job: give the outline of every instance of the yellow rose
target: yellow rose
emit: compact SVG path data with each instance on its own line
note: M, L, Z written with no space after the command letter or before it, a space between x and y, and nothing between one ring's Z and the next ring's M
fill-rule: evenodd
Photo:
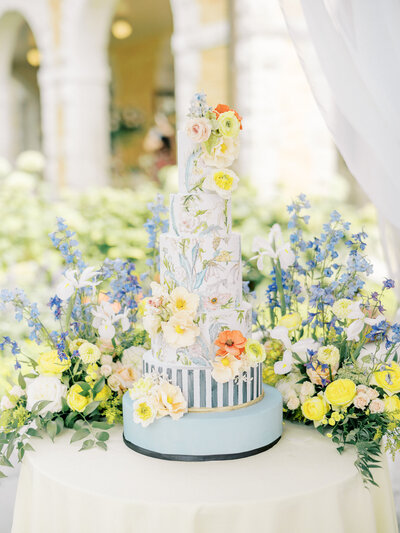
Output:
M82 391L82 387L78 384L74 384L69 390L66 398L68 406L74 411L83 412L86 407L91 401L91 396L83 396L80 394Z
M107 386L109 385L104 385L104 386L101 391L98 392L94 399L96 401L107 401L112 395L111 389Z
M346 407L350 405L354 398L356 394L356 384L352 380L348 379L337 379L328 385L325 391L325 399L334 407Z
M217 120L220 132L224 137L235 137L239 134L240 130L240 123L235 114L234 111L227 111L220 114Z
M327 364L336 369L338 366L340 359L340 354L338 348L332 345L328 345L326 346L322 346L318 349L317 356L318 361L323 364Z
M394 362L392 362L385 365L385 369L380 371L374 372L374 376L376 384L384 390L388 395L392 395L400 392L400 365Z
M304 417L308 419L313 421L318 422L322 421L325 417L329 410L329 406L322 396L315 396L305 400L301 407Z
M295 329L300 326L302 322L300 314L297 312L293 312L295 313L290 313L286 314L280 318L278 322L278 326L282 326L286 327L289 331Z
M37 370L41 375L52 376L59 376L66 370L71 366L71 362L68 356L66 359L61 360L57 351L58 350L52 350L50 351L44 352L39 355L37 362L38 363Z
M389 414L391 418L393 418L397 420L400 420L400 399L397 395L393 395L385 398L384 402L385 404L385 412Z

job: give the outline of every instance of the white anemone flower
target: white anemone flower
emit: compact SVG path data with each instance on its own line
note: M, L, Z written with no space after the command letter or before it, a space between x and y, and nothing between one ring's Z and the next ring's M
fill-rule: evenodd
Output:
M94 267L86 267L78 278L77 270L68 269L63 276L63 280L58 286L56 290L56 294L59 298L63 300L67 300L74 294L75 290L79 288L90 287L94 288L99 282L92 281L94 277L99 274Z
M279 260L280 264L284 270L293 264L295 260L295 255L288 241L286 244L283 240L282 232L279 224L274 224L271 229L267 239L260 237L254 237L252 251L257 254L250 260L257 258L257 268L261 271L264 267L264 258L269 257L275 260Z
M94 328L98 329L100 338L107 340L111 340L114 336L116 332L114 324L120 321L122 331L127 331L131 325L128 316L128 310L126 309L117 314L115 312L111 303L103 300L97 307L91 311L94 317L92 324Z
M311 338L306 338L292 344L289 338L289 330L283 326L278 326L270 331L270 337L281 341L285 349L282 361L275 362L274 369L275 374L282 375L289 373L291 371L293 362L293 353L297 354L303 361L307 361L307 350L313 350L317 351L320 345Z

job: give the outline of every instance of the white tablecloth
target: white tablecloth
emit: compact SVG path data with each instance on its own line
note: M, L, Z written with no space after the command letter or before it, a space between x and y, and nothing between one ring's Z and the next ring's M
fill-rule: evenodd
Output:
M48 440L35 441L36 452L27 453L21 469L14 515L13 533L289 533L397 533L393 499L385 461L383 470L376 470L380 488L368 490L363 487L361 479L353 465L354 455L347 452L340 457L331 441L310 428L286 423L282 440L272 449L257 456L233 461L198 463L168 462L139 455L126 447L122 441L121 429L113 430L108 453L99 449L79 452L76 444L69 445L69 431L53 444Z

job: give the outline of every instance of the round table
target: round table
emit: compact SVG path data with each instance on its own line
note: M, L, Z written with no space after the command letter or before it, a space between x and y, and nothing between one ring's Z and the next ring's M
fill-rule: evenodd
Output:
M272 449L256 456L238 460L202 463L170 462L138 455L123 444L121 428L115 428L111 434L108 453L98 449L79 452L77 444L69 445L70 432L66 432L53 443L47 439L33 442L37 452L27 453L21 469L14 514L13 533L101 533L105 532L128 533L315 533L395 533L397 529L393 499L386 461L376 474L380 489L365 489L353 464L354 454L348 451L340 457L331 441L312 428L286 423L281 441Z

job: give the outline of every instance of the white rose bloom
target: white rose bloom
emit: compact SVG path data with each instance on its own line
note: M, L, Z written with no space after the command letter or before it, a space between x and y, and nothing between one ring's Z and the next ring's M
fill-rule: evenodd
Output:
M287 402L287 406L289 410L295 410L299 407L300 403L300 402L299 398L295 395L291 395Z
M300 393L301 397L305 399L305 398L313 396L315 393L315 388L314 384L309 381L307 381L301 384Z
M26 389L27 399L26 410L31 411L35 403L46 400L52 402L42 409L41 414L43 415L49 412L56 412L60 411L62 407L62 403L61 399L66 396L67 388L57 377L40 375L40 376L29 381Z
M100 374L105 377L107 377L111 375L112 373L112 369L111 365L107 364L105 364L100 367Z
M112 356L107 354L102 354L104 355L101 355L100 361L102 365L111 365L113 361L113 357Z
M385 408L385 404L384 401L378 398L377 398L373 400L372 400L369 406L370 412L373 414L379 413L383 413Z
M0 405L0 411L11 409L14 407L15 407L16 403L11 401L9 397L6 395L5 395L1 398Z
M123 365L128 366L132 366L138 371L142 371L142 364L143 356L146 351L146 349L141 346L133 346L124 350L121 361Z

